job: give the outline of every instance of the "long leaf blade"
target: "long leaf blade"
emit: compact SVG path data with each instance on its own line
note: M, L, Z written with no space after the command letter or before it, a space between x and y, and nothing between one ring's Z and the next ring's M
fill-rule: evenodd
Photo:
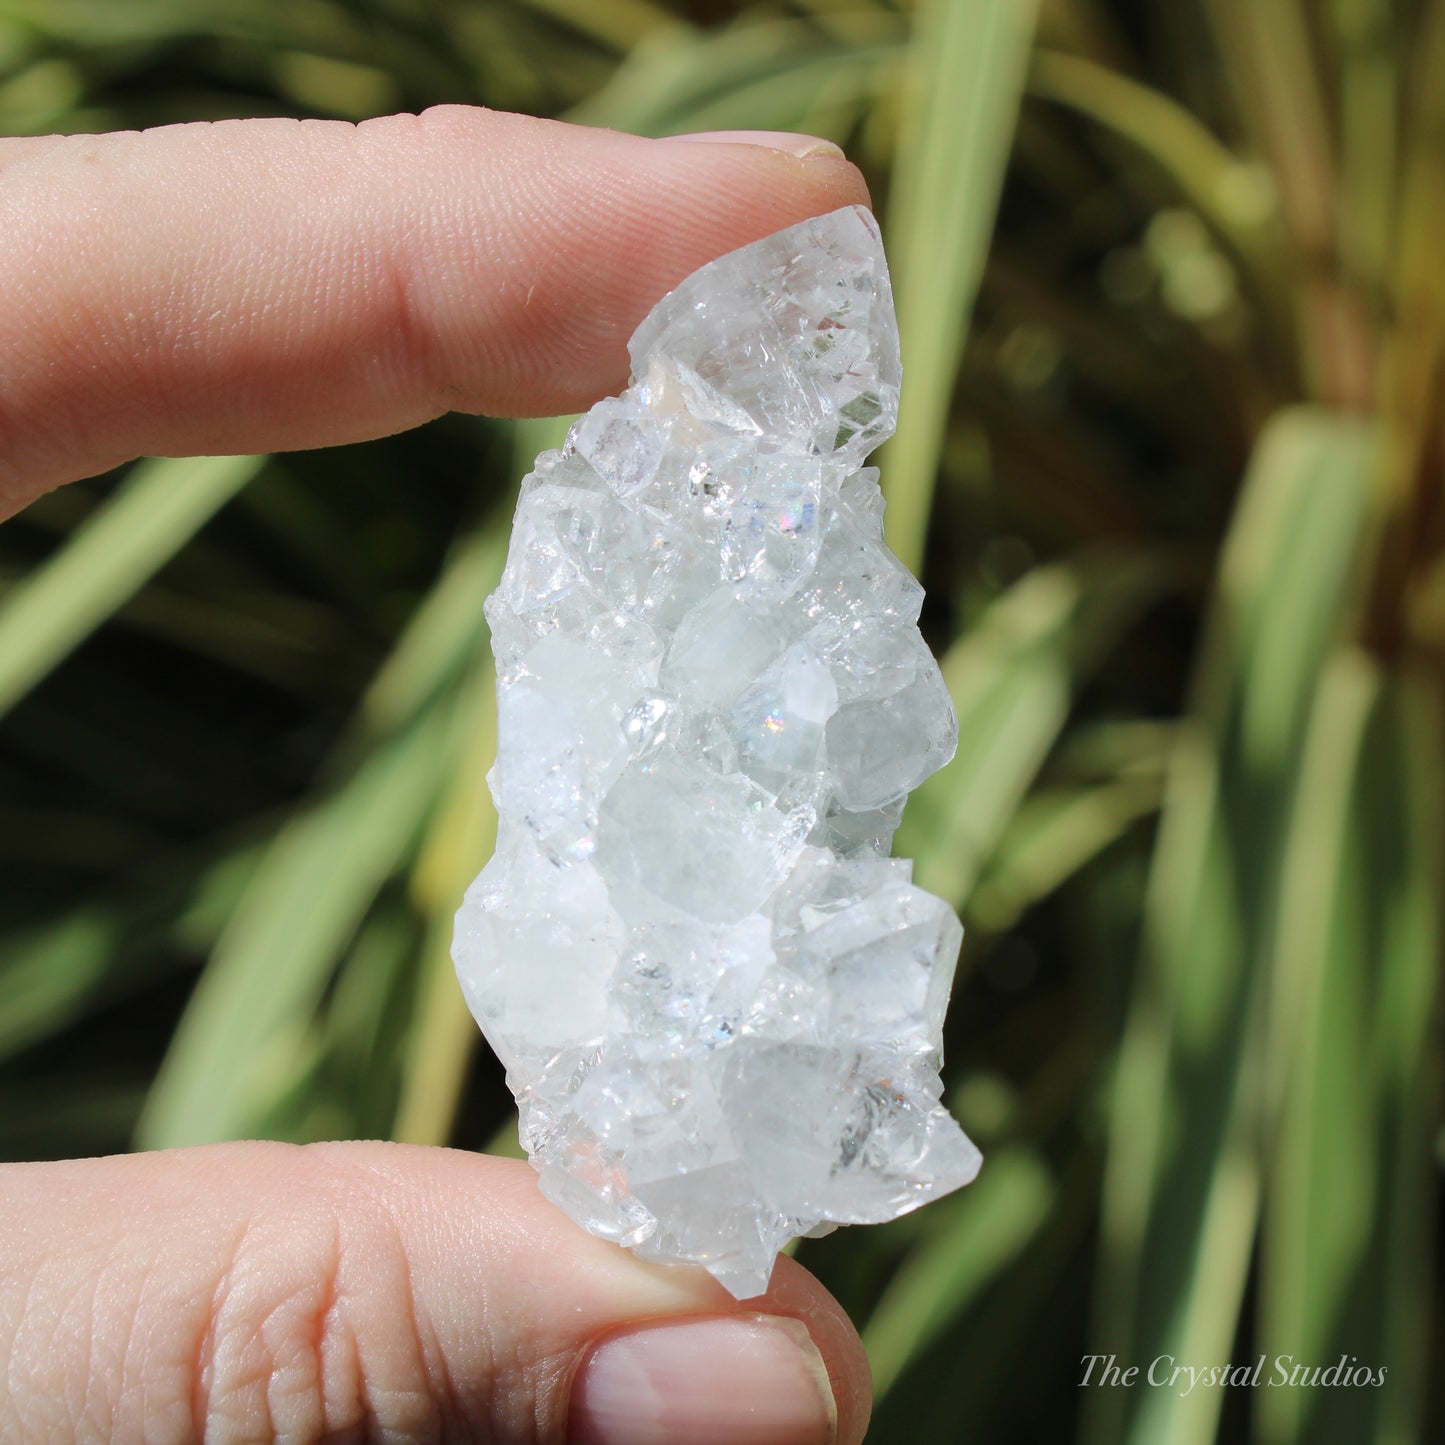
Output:
M919 7L910 61L912 78L898 149L888 223L904 369L908 381L896 435L884 450L883 475L889 502L887 525L890 545L911 571L919 572L947 416L973 302L981 279L1017 116L1035 18L1036 0L925 0Z
M1441 949L1441 831L1445 808L1441 710L1437 682L1412 670L1388 680L1374 662L1353 651L1340 654L1325 679L1301 782L1276 943L1275 976L1292 984L1277 1000L1272 1056L1290 1060L1266 1225L1260 1320L1261 1348L1273 1361L1336 1363L1370 1372L1372 1387L1332 1392L1295 1388L1268 1390L1259 1399L1259 1439L1269 1445L1418 1439L1428 1305L1428 1256L1434 1191L1429 1164L1431 1079L1427 1040ZM1297 1048L1280 1047L1297 1030Z
M959 716L959 752L951 764L926 782L911 800L898 836L898 852L915 859L918 883L962 908L1003 832L1066 723L1075 686L1157 594L1163 579L1152 559L1112 554L1034 569L995 602L945 654L941 665Z
M340 953L355 932L377 892L406 855L434 801L446 764L450 731L446 711L435 709L398 737L375 749L345 782L282 829L271 845L199 982L152 1089L136 1135L139 1147L157 1148L222 1140L250 1134L288 1066L285 1051L308 1025Z
M889 1391L905 1367L1014 1260L1048 1219L1057 1187L1046 1165L1030 1151L1015 1147L994 1157L971 1188L938 1210L931 1233L914 1249L890 1283L862 1335L873 1372L875 1393L881 1398Z
M137 591L224 505L259 472L266 458L255 455L183 459L152 459L137 466L120 488L53 557L0 601L0 715L7 711Z
M1193 710L1170 780L1151 884L1145 972L1125 1037L1115 1090L1105 1208L1105 1280L1113 1287L1103 1300L1098 1336L1105 1349L1131 1359L1224 1360L1233 1340L1256 1230L1261 1184L1257 1147L1267 1016L1268 950L1279 885L1280 853L1299 760L1326 653L1350 609L1367 491L1371 432L1361 424L1304 409L1280 414L1261 438L1232 524L1199 669ZM1093 1398L1097 1439L1197 1443L1213 1438L1220 1392L1104 1392Z

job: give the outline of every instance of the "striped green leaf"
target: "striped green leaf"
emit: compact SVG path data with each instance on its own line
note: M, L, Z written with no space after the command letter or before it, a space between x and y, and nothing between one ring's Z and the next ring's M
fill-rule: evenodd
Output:
M888 232L906 384L897 433L883 451L882 469L889 506L886 520L890 545L911 571L919 572L954 383L987 253L1023 87L1034 24L1035 0L921 0L915 24L888 216Z
M458 677L471 674L487 634L481 604L499 577L506 550L505 515L500 514L461 541L362 700L350 738L340 748L337 780L279 831L206 967L152 1090L137 1138L147 1146L210 1141L256 1132L261 1119L317 1046L312 1034L315 1012L338 965L384 884L409 866L418 841L468 745L476 711L458 702Z
M156 956L191 953L211 947L257 864L257 848L249 844L203 867L199 874L163 885L153 881L137 895L118 901L94 901L39 925L0 937L0 1064L21 1051L42 1044L107 1001L111 1002L156 981Z
M944 655L941 665L959 716L959 751L953 762L923 785L911 799L898 838L898 852L915 859L918 883L961 907L1068 719L1074 688L1158 593L1163 576L1155 560L1112 554L1034 569L994 603Z
M448 710L434 707L402 734L374 748L353 775L281 828L219 941L193 995L150 1094L137 1134L138 1145L153 1148L215 1141L257 1133L258 1119L296 1067L297 1052L342 952L350 942L381 886L402 865L436 799L453 736Z
M1151 885L1145 966L1117 1070L1105 1206L1104 1306L1094 1347L1129 1360L1223 1361L1229 1358L1257 1228L1262 1180L1259 1140L1264 1121L1271 954L1289 812L1326 654L1351 606L1369 475L1370 433L1362 424L1302 408L1276 417L1260 440L1230 529L1187 724L1170 777ZM1094 1429L1099 1440L1203 1442L1213 1438L1221 1392L1153 1390L1096 1393Z
M1288 1378L1296 1366L1334 1365L1388 1375L1364 1388L1278 1388L1260 1393L1258 1439L1268 1445L1345 1445L1358 1440L1405 1441L1419 1438L1429 1279L1418 1263L1428 1252L1435 1190L1429 1160L1431 1124L1424 1103L1434 1090L1426 1044L1441 954L1442 827L1445 819L1445 729L1436 680L1414 673L1391 679L1360 652L1338 654L1324 679L1302 768L1298 805L1292 821L1272 968L1275 990L1270 1053L1284 1099L1270 1173L1262 1274L1260 1346L1275 1377Z
M155 459L138 464L111 498L44 564L0 599L0 716L8 710L118 608L131 598L219 509L260 471L264 457L237 456L187 459Z
M402 1086L391 1137L407 1142L443 1144L449 1139L465 1079L466 1067L480 1035L459 989L451 957L454 918L464 893L495 846L497 819L485 778L497 755L495 672L489 660L477 668L460 703L465 740L457 753L455 770L446 787L445 799L419 851L411 879L411 893L426 925L416 989L415 1017L404 1042L401 1071Z
M1048 1218L1057 1187L1045 1163L1032 1152L1014 1147L989 1159L977 1181L967 1190L934 1207L926 1236L913 1248L885 1291L863 1332L877 1397L884 1398L904 1368L1016 1258Z
M796 129L814 112L820 95L839 105L872 98L892 83L904 49L904 31L895 17L879 16L847 40L823 38L815 25L795 20L742 24L711 32L677 28L658 32L626 59L608 84L569 113L568 119L587 124L603 124L650 136L714 129Z

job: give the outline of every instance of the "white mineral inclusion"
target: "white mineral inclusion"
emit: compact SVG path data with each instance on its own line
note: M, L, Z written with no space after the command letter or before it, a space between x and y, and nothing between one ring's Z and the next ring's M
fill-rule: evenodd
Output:
M941 1029L962 931L949 906L911 884L911 863L887 856L907 793L953 756L958 725L938 667L915 626L923 591L883 543L877 471L861 463L894 428L901 367L889 280L876 221L856 206L808 221L712 261L663 298L631 338L632 386L593 408L523 482L506 570L486 609L498 665L499 755L490 782L501 821L497 849L459 911L454 952L462 987L518 1098L522 1136L546 1195L588 1230L653 1260L698 1262L741 1299L764 1291L778 1250L790 1237L892 1218L972 1180L981 1156L940 1104Z

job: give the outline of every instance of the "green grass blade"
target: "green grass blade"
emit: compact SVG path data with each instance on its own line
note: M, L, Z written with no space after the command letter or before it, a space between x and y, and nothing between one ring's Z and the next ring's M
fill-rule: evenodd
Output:
M0 77L0 125L6 135L37 135L50 131L72 111L84 95L84 78L73 64L60 58L45 58L37 61L8 76Z
M879 1301L862 1334L873 1374L875 1395L882 1400L909 1363L996 1278L1023 1251L1048 1218L1057 1188L1047 1167L1033 1151L1015 1147L1001 1151L988 1160L977 1181L967 1190L932 1208L929 1233L908 1254Z
M1366 856L1380 841L1363 839L1356 798L1364 750L1381 689L1377 670L1355 652L1338 653L1325 672L1302 761L1297 800L1286 844L1271 972L1271 1038L1265 1054L1267 1105L1276 1113L1290 1093L1275 1140L1263 1237L1260 1345L1265 1354L1322 1363L1350 1273L1349 1247L1370 1207L1368 1085L1358 1034L1365 1020L1341 1016L1339 1004L1363 985L1362 973L1377 962L1368 942ZM1278 1445L1299 1439L1311 1392L1290 1388L1264 1392L1258 1404L1258 1439Z
M107 975L118 946L122 923L110 910L93 908L76 910L30 937L7 940L6 958L0 969L0 1061L49 1036L74 1018Z
M1434 1246L1439 1190L1438 1171L1432 1162L1441 1093L1440 1063L1431 1033L1439 1009L1441 960L1445 957L1445 909L1441 900L1445 873L1445 703L1439 673L1411 661L1399 669L1386 693L1387 730L1384 746L1376 754L1390 771L1400 867L1390 880L1381 951L1392 963L1383 980L1371 1050L1378 1090L1377 1112L1382 1203L1369 1254L1358 1272L1368 1292L1370 1337L1362 1338L1363 1348L1378 1359L1398 1361L1393 1384L1380 1400L1375 1437L1387 1445L1403 1445L1420 1438L1427 1390L1433 1381L1429 1351L1435 1298L1431 1272L1424 1267Z
M1117 1070L1105 1204L1105 1254L1097 1346L1131 1360L1220 1361L1229 1357L1256 1231L1261 1181L1258 1147L1269 998L1269 956L1286 822L1324 658L1352 603L1371 455L1371 432L1361 424L1305 409L1280 414L1261 438L1232 524L1199 668L1193 706L1169 782L1150 892L1145 962ZM1090 1400L1096 1439L1191 1444L1213 1438L1220 1392L1104 1391Z
M1342 1355L1372 1370L1384 1365L1390 1374L1379 1389L1285 1388L1261 1392L1257 1436L1266 1445L1344 1445L1357 1440L1418 1439L1424 1341L1428 1334L1428 1256L1432 1210L1427 1034L1441 949L1441 821L1445 808L1438 687L1418 677L1387 683L1373 661L1346 651L1326 675L1304 764L1287 862L1274 971L1279 990L1270 1060L1290 1059L1264 1239L1259 1346L1272 1359L1333 1363Z
M402 727L457 674L488 635L482 608L488 594L495 588L503 567L510 538L511 503L499 508L483 527L462 540L448 558L441 574L411 619L389 658L367 689L360 706L358 732L369 739L386 736Z
M1382 532L1375 607L1375 632L1389 636L1406 610L1402 597L1434 536L1420 521L1433 505L1438 489L1439 378L1445 363L1445 270L1439 263L1440 236L1445 232L1445 89L1439 82L1445 63L1445 2L1434 0L1422 11L1416 45L1404 74L1409 101L1399 185L1399 236L1393 290L1394 309L1400 321L1387 334L1381 365L1381 403L1392 437L1386 466L1382 467L1377 502Z
M1202 9L1211 26L1236 100L1249 124L1257 150L1267 159L1278 200L1278 214L1288 269L1286 280L1293 290L1299 363L1311 397L1343 411L1358 412L1370 405L1374 384L1374 343L1353 278L1339 270L1339 180L1327 94L1335 78L1321 74L1310 7L1298 0L1260 4L1253 0L1207 0Z
M137 1135L146 1146L214 1140L252 1132L314 1045L313 1016L334 970L384 882L409 865L418 838L465 745L461 730L470 716L455 697L456 676L474 663L487 634L481 605L500 575L508 542L507 509L502 509L459 544L362 700L352 734L339 751L351 761L338 783L279 832L209 962L170 1048Z
M303 1142L321 1138L387 1138L396 1106L400 1039L410 1018L417 947L417 922L399 890L389 890L370 913L338 972L335 987L328 996L319 1040L316 1088L299 1099L288 1136Z
M890 545L912 572L920 571L944 432L973 303L982 275L1015 126L1035 19L1036 0L921 0L910 55L910 76L888 211L888 233L906 381L897 434L883 451L883 478L889 504L886 521Z
M753 22L705 32L662 31L630 54L607 85L569 112L568 119L582 123L606 125L642 134L659 135L711 128L793 128L811 113L818 93L839 85L843 98L869 97L892 81L891 64L903 53L903 30L896 17L877 15L846 42L821 36L815 25L799 20Z
M665 7L650 0L606 0L605 4L592 0L525 0L526 8L571 27L599 43L623 54L629 53L661 29L684 29L688 23Z
M1398 23L1390 0L1336 0L1331 15L1340 57L1341 204L1339 208L1340 248L1343 263L1377 298L1389 295L1398 216L1400 79Z
M153 1088L136 1135L140 1148L216 1141L251 1133L267 1104L284 1083L294 1061L287 1050L298 1045L336 965L382 884L403 864L446 776L453 730L448 710L436 707L395 738L377 747L333 792L294 818L276 837L220 940L187 1008Z
M891 68L900 60L902 45L894 44L819 54L810 49L757 77L740 81L707 102L694 102L670 112L662 127L649 127L658 133L726 129L765 129L839 135L836 121L829 123L829 117L874 100L891 85Z
M445 1144L450 1136L465 1077L466 1066L481 1034L463 999L451 958L454 917L467 887L486 862L495 844L497 819L485 778L497 754L495 671L489 662L476 670L461 707L467 738L446 789L446 801L428 833L413 870L412 895L427 925L417 983L417 998L413 1022L403 1046L400 1097L391 1136L405 1142Z
M942 667L959 715L959 752L951 764L926 782L911 799L898 837L897 852L915 859L918 884L962 906L1068 718L1075 683L1119 637L1160 589L1160 567L1150 558L1113 556L1035 569L1005 593L943 657Z
M1011 928L1028 908L1044 898L1127 833L1134 824L1158 808L1163 776L1146 774L1090 786L1048 789L1028 797L1017 809L969 901L969 920L994 933Z
M206 521L257 474L266 459L254 455L187 459L153 459L137 465L117 491L53 557L0 600L0 715L7 711L164 565Z
M1284 269L1275 239L1273 193L1267 179L1224 146L1190 111L1165 94L1079 56L1039 50L1033 58L1028 80L1029 95L1069 108L1108 131L1147 158L1249 268L1263 303L1276 303ZM1287 311L1277 311L1274 320L1287 326Z
M0 1062L50 1039L98 1007L154 982L158 972L149 960L169 953L192 954L210 948L256 864L256 848L247 845L205 866L200 873L175 885L150 883L135 896L77 907L33 928L0 937Z
M402 1047L399 1096L391 1136L405 1142L444 1144L450 1136L469 1060L481 1036L460 992L451 957L454 918L464 893L494 848L497 820L485 777L497 754L496 675L491 657L479 652L459 701L460 726L465 736L456 753L455 768L446 785L445 798L420 847L411 874L411 893L418 913L426 920L420 965L416 977L413 1017ZM513 424L514 471L524 475L540 452L562 445L570 419L542 417ZM509 535L501 514L488 532L497 534L485 551L478 583L488 592L497 584ZM512 1119L513 1152L517 1149Z
M1202 8L1228 67L1226 71L1261 152L1271 160L1285 228L1303 256L1325 256L1334 241L1334 166L1322 79L1314 55L1307 6L1300 0L1277 0L1262 6L1251 0L1206 0Z

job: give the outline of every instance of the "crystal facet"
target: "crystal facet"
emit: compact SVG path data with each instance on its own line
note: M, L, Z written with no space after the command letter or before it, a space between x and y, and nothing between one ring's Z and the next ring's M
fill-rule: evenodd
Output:
M883 543L877 472L862 462L895 425L900 366L890 287L876 222L851 207L774 234L703 267L659 302L632 339L633 385L594 407L524 481L505 575L486 607L498 663L499 751L490 782L500 818L498 848L459 913L454 954L467 1001L506 1068L544 1193L586 1228L652 1259L700 1263L741 1299L764 1290L777 1251L790 1237L894 1217L973 1179L980 1156L939 1102L943 1018L962 930L949 906L911 883L911 864L887 856L906 795L954 754L957 720L937 665L915 627L923 591Z

